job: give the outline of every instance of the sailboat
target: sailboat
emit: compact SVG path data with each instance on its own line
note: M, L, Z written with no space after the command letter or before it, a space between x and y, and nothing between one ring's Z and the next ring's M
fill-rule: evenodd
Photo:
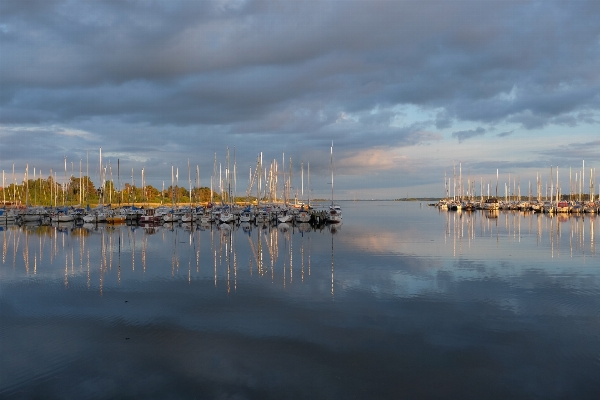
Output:
M222 192L221 199L222 204L221 211L218 218L221 223L226 224L235 221L235 217L233 213L233 205L231 193L231 176L229 150L227 146L227 154L226 159L227 163L227 167L225 171L225 182L221 182L221 194ZM223 204L223 199L227 199L227 203Z
M296 222L301 223L307 223L311 221L310 204L310 164L308 164L308 205L301 204L300 210L296 216L295 215ZM303 167L302 169L302 177L303 175ZM302 185L303 183L303 177L302 179Z
M283 205L277 214L277 220L281 223L285 223L293 221L293 215L289 209L289 193L291 172L291 158L290 161L290 172L286 181L285 174L285 168L282 168L283 172L283 179L284 183L283 194ZM283 162L282 166L286 165L285 164L285 159L283 156Z
M342 208L338 205L334 204L334 195L333 197L334 189L334 181L333 158L333 143L332 141L331 150L330 162L331 174L331 186L332 190L331 199L331 204L328 212L326 218L327 222L332 223L342 223Z
M163 222L168 223L173 223L177 221L177 216L175 213L175 172L173 164L172 167L172 171L171 196L172 202L171 209L162 215L162 218Z
M66 159L66 155L64 158L65 174L64 194L63 201L63 208L59 209L57 208L56 212L51 216L51 221L59 223L62 222L70 222L74 221L74 217L69 211L67 206L68 202L67 200L68 192L67 188L68 188Z

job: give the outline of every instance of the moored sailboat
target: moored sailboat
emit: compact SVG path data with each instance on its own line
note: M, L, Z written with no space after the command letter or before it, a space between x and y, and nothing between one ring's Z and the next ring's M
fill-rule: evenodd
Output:
M326 221L330 223L338 223L342 222L342 208L338 205L334 204L334 180L333 157L333 143L332 141L330 156L331 178L331 186L332 190L331 197L331 204L327 213Z

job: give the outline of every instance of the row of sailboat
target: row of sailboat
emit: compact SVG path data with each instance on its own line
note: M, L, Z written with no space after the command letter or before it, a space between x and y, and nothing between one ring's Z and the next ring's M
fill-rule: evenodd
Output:
M163 205L155 208L150 207L120 206L116 208L104 204L104 194L101 189L100 204L94 209L69 206L57 207L27 206L20 208L0 209L0 223L47 223L81 221L88 223L118 223L133 221L142 223L201 222L214 222L227 223L236 221L245 222L262 222L271 221L286 222L339 223L342 219L341 206L333 204L333 142L331 149L331 174L332 202L328 209L316 211L310 205L310 195L307 206L296 201L293 206L290 201L291 177L292 170L290 157L290 170L287 180L283 171L284 181L283 199L277 200L277 163L271 170L272 177L268 180L270 186L274 186L267 190L267 177L265 169L265 178L264 193L261 183L262 171L262 152L259 156L256 170L254 176L251 174L247 197L249 197L252 186L256 181L257 199L255 206L240 206L232 201L236 196L231 194L232 180L235 188L235 162L233 175L229 173L229 147L227 151L227 166L225 172L225 180L219 178L222 203L218 205L213 202L213 181L211 177L210 202L205 206L192 205L192 188L190 176L190 204L185 207L175 207L175 192L171 197L173 203L170 207ZM104 172L100 173L101 188L105 187ZM100 171L104 171L102 160L102 150L100 147ZM172 166L172 190L174 191L175 172ZM213 176L216 180L216 153ZM142 169L142 187L144 187L144 169ZM261 204L260 198L272 201ZM304 178L302 178L302 188L304 191ZM65 159L65 181L66 179L66 157ZM188 162L188 175L190 175L190 167ZM310 187L310 164L309 167L309 183Z
M468 199L442 199L433 205L438 206L441 210L464 211L485 210L489 211L504 210L530 211L544 213L565 213L580 214L584 213L595 214L600 212L600 200L583 202L562 200L556 201L528 201L524 200L520 201L506 201L493 197L488 198L483 201Z
M546 192L543 196L542 178L538 175L536 177L537 195L534 200L532 193L532 186L530 181L528 196L521 196L520 184L514 177L512 181L509 173L508 183L504 185L505 196L502 200L498 195L499 174L497 169L495 196L490 195L491 181L487 186L487 196L483 196L485 189L483 179L481 179L480 198L475 194L475 182L469 179L465 188L462 178L462 168L459 163L459 179L456 181L456 172L452 185L449 178L444 178L446 197L438 201L435 205L444 210L475 210L480 209L493 211L498 210L514 210L553 213L571 213L576 214L587 213L594 214L600 212L600 195L595 197L595 169L589 169L589 194L584 194L585 162L583 162L581 171L576 172L574 185L572 179L572 173L569 174L569 182L570 194L566 195L562 192L559 178L558 167L554 176L553 167L550 168L550 178L546 186ZM453 191L452 197L450 193L451 187ZM511 192L511 182L513 187Z
M0 209L0 224L16 224L21 223L44 224L68 222L99 223L115 224L128 222L141 224L184 223L196 222L203 223L253 222L258 223L275 222L288 223L292 222L317 224L328 223L339 223L342 219L342 212L339 205L332 205L328 208L322 208L316 209L305 205L293 206L287 206L283 204L264 204L260 206L250 206L210 204L206 206L187 206L174 208L165 206L140 208L133 206L127 206L115 208L108 206L101 206L91 209L68 207L57 209L39 207Z

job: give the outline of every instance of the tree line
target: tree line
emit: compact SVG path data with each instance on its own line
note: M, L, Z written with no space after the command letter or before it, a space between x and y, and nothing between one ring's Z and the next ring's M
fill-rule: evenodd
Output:
M211 189L207 187L192 188L191 192L183 186L173 186L160 190L150 185L139 187L126 183L121 190L116 188L113 181L106 181L104 186L96 186L87 175L80 178L72 176L67 183L59 183L50 175L47 179L40 178L27 180L18 185L13 182L1 190L0 201L6 204L37 206L67 206L97 204L103 204L122 205L152 203L170 204L175 203L208 203L211 199ZM218 193L213 191L212 196L213 202L229 201L226 193L221 197Z

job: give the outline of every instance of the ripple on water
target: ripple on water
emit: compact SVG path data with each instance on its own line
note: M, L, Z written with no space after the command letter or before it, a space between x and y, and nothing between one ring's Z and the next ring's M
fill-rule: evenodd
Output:
M74 325L66 320L64 324L59 324L56 319L42 318L11 318L11 321L5 321L11 324L11 329L5 331L2 349L2 358L10 361L10 369L2 369L3 378L0 382L8 383L5 387L0 388L0 394L10 394L22 387L47 380L59 375L61 371L80 356L83 346L79 338L80 334L68 327Z

